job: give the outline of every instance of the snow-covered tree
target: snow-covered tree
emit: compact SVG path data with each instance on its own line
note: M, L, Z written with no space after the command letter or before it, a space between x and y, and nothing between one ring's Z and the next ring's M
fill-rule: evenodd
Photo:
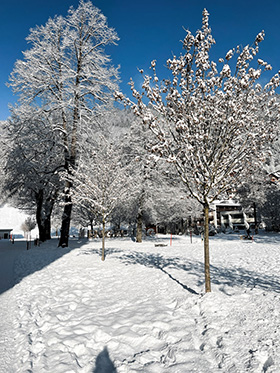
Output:
M4 191L3 193L5 173L5 168L7 153L5 150L6 148L7 138L5 135L5 128L7 124L7 121L0 121L0 181L1 179L0 186L1 194L0 200L0 204L4 204L6 201L6 197Z
M119 206L113 211L112 218L115 224L119 226L122 222L132 224L136 223L136 242L142 242L142 232L143 224L147 223L152 216L153 195L157 189L152 190L155 185L154 171L148 159L149 137L150 134L147 128L139 125L139 120L130 109L126 110L115 109L105 112L99 121L101 125L100 131L108 141L114 144L115 147L119 149L120 160L122 165L130 175L131 181L127 191L127 197L125 205ZM106 122L106 131L102 131L102 122Z
M42 113L56 113L58 119L55 131L59 131L64 147L64 165L66 172L76 167L79 139L85 123L95 124L92 118L96 116L100 106L108 102L111 98L111 92L117 88L118 71L110 65L110 58L104 53L104 49L107 45L116 43L118 39L116 32L107 25L106 17L92 3L81 0L77 9L70 8L66 17L57 16L49 19L45 25L32 29L26 40L31 44L31 48L23 53L23 60L18 60L10 77L10 85L13 89L14 93L19 95L19 104L36 104L41 107ZM61 236L59 246L68 245L68 238L70 225L72 206L70 195L71 183L67 182L65 189L65 206L62 218Z
M184 220L197 213L197 204L186 192L182 187L182 182L178 176L172 170L169 164L165 162L155 162L150 153L150 148L152 147L151 134L148 128L141 123L131 110L125 110L121 112L125 117L127 124L125 127L126 131L116 142L120 147L122 154L123 163L127 165L132 180L128 197L125 206L121 206L117 212L122 214L122 221L130 224L135 221L136 223L136 242L142 242L143 225L156 225L160 223L169 225ZM118 219L117 213L114 217L117 222Z
M105 227L114 209L121 201L124 203L130 181L120 161L117 149L102 136L98 136L94 141L89 138L87 147L80 157L79 166L66 176L73 186L71 189L71 196L76 205L80 205L94 215L96 220L102 224L102 260L105 260Z
M35 219L31 217L27 217L25 221L22 223L21 228L23 230L26 237L27 241L30 241L31 239L31 232L36 226L36 221ZM30 247L30 242L27 242L27 249L31 248Z
M252 46L238 47L229 50L223 59L216 63L210 59L210 50L215 42L208 21L209 15L206 8L203 12L202 27L194 35L188 30L183 43L184 53L167 60L168 76L161 84L156 72L156 60L151 62L152 76L144 75L143 92L138 92L131 80L132 93L136 102L124 97L122 93L117 92L115 96L132 107L134 111L151 130L154 135L154 145L152 149L156 157L164 158L175 167L190 194L202 204L204 211L204 226L205 234L204 247L205 269L205 292L211 291L210 273L208 216L210 202L244 180L246 174L253 172L256 164L264 155L265 144L273 140L275 125L279 118L278 103L275 97L275 88L279 86L279 74L274 75L264 87L257 83L265 70L271 70L271 66L263 60L255 58L259 50L259 44L264 38L264 31L258 34Z
M158 189L154 197L154 208L155 212L154 214L156 223L167 228L171 232L185 232L190 222L201 216L201 205L189 194L181 180L178 176L172 169L170 164L168 164L168 169L162 170L162 161L159 166L159 171L160 177L158 185Z
M265 160L256 172L248 177L248 179L237 191L237 195L244 209L253 208L255 221L255 233L258 233L258 228L257 223L263 221L268 229L272 229L274 227L280 226L280 220L278 210L279 201L276 199L280 197L277 188L279 191L280 169L280 142L279 139L267 145Z
M128 168L132 181L126 205L126 213L130 220L136 222L136 242L142 243L143 226L148 224L155 223L155 208L154 208L156 197L164 192L161 187L162 182L160 173L154 161L150 159L149 148L151 146L150 137L150 132L135 116L131 110L125 110L130 121L130 126L127 132L123 138L121 147L123 162Z
M51 216L61 185L58 174L59 169L63 169L64 164L64 160L61 154L63 149L57 138L57 134L53 129L54 123L56 118L51 115L45 115L39 114L35 107L23 105L13 109L11 118L7 121L4 134L6 140L4 145L5 153L5 170L2 184L3 194L12 199L12 204L16 204L16 207L35 212L39 231L39 239L43 242L51 238Z
M254 219L254 228L255 234L258 234L258 226L261 220L260 213L262 207L265 203L266 200L267 188L269 188L268 181L269 180L266 173L261 166L254 174L248 176L247 180L237 189L236 193L236 197L240 202L243 208L245 213L253 213Z
M265 223L266 229L271 230L280 230L280 217L279 213L280 197L280 142L279 138L268 147L267 156L263 166L263 173L265 174L263 187L264 191L264 197L262 203L260 207L260 213L262 221Z
M124 140L123 155L129 167L131 177L133 181L131 185L130 198L130 206L131 212L135 215L136 225L136 242L142 242L142 231L143 225L151 216L153 201L153 195L155 192L154 188L155 184L155 171L152 166L148 157L149 138L149 134L146 129L133 118L132 119L130 130Z
M24 232L29 232L35 228L36 226L36 221L35 219L31 217L27 217L25 221L22 223L21 227Z
M84 206L85 202L83 205L74 205L72 221L77 224L84 228L90 226L91 233L92 231L93 233L93 227L96 222L96 215L94 210L91 205L88 205L86 209Z
M259 210L261 218L261 220L264 224L265 229L269 231L274 231L279 232L280 230L280 217L279 213L280 207L280 190L278 186L274 185L271 185L266 189L265 194L265 198L264 202L260 208Z
M267 175L274 176L277 178L280 178L280 139L278 138L277 140L270 144L270 145L267 150L267 155L265 161L263 165L263 168Z

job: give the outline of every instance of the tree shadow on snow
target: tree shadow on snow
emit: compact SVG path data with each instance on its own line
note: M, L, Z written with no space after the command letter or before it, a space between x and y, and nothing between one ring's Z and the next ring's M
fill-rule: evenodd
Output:
M154 254L134 252L132 253L123 255L118 258L127 265L134 264L140 264L152 268L156 268L160 270L164 273L169 276L169 278L177 283L186 290L193 294L199 295L199 293L177 279L173 271L172 276L170 272L175 269L176 270L186 271L192 278L196 278L196 285L200 288L204 286L204 263L188 260L184 261L184 258L174 257L167 258L159 254ZM280 293L280 278L275 276L253 271L240 267L230 267L232 268L219 267L211 265L211 283L220 286L222 292L225 286L232 287L258 288L266 291Z
M178 263L182 260L178 258L167 258L162 256L158 254L151 254L135 252L129 254L125 254L119 259L127 265L130 264L140 264L152 268L156 268L160 270L165 274L169 276L170 279L174 281L178 284L185 290L189 291L190 293L198 295L198 293L193 289L184 284L177 279L166 270L169 267L175 268L182 269L186 271L190 271L191 269L190 263L186 264Z
M7 261L7 265L13 266L9 272L13 271L13 277L10 281L6 281L0 288L0 294L8 290L22 281L22 279L46 267L74 249L79 248L84 242L84 240L75 240L69 239L69 247L63 248L57 247L58 241L57 239L52 239L47 241L37 247L36 247L32 241L31 246L28 251L26 241L15 241L14 245L8 243L10 252L14 259Z
M104 347L103 351L99 353L96 359L96 365L93 371L93 373L117 373L117 371L112 361L111 361L107 347Z
M275 276L257 272L241 267L236 267L228 268L211 266L212 282L216 284L221 286L236 287L244 287L252 289L256 288L270 292L280 293L280 278Z
M101 259L102 253L102 249L101 247L98 249L94 248L90 248L82 249L78 255L98 255ZM116 248L112 248L108 247L107 249L105 246L105 260L106 258L106 257L115 254L122 253L123 251L123 250Z

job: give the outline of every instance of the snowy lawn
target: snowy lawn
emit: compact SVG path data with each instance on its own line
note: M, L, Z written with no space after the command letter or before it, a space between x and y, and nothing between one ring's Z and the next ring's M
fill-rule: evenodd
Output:
M212 293L204 295L203 252L203 242L196 236L191 244L189 237L175 236L170 247L170 236L160 236L138 244L127 238L106 240L107 254L105 262L100 261L100 241L71 241L69 249L58 249L56 240L27 251L24 242L8 243L0 242L0 250L15 257L14 273L16 285L0 295L1 314L0 327L0 372L7 373L61 373L88 372L92 373L133 372L197 372L202 373L227 372L280 372L280 327L279 323L280 303L280 236L276 234L254 236L254 243L240 240L238 234L217 236L210 238ZM168 246L155 246L161 243Z

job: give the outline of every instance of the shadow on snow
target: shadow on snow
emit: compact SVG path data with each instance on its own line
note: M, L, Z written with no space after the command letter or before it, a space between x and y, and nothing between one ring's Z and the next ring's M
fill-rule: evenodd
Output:
M107 347L104 347L103 351L99 353L96 359L95 365L96 363L96 365L93 371L93 373L117 373L117 371L112 361L111 361Z
M193 294L198 295L199 293L187 285L182 280L182 275L177 277L176 270L184 271L194 279L198 288L204 287L204 263L197 261L193 261L179 257L167 257L160 254L147 253L137 251L126 253L121 249L116 247L106 248L106 256L113 256L128 266L137 264L158 269L179 285L185 290ZM56 242L54 239L43 244L39 247L33 248L27 251L25 241L18 242L8 247L5 252L14 250L14 262L8 264L15 266L16 272L16 276L11 283L3 283L0 287L0 294L9 289L19 282L25 277L47 266L72 250L81 247L88 240L69 240L69 247L64 249L56 247ZM211 283L219 286L257 288L267 291L280 293L280 278L272 275L260 273L241 267L232 267L228 268L211 265ZM81 251L79 255L94 254L100 255L101 250L87 248ZM29 256L32 256L32 261L29 260ZM0 246L0 252L3 247Z
M115 247L105 248L105 256L113 256L118 259L126 265L133 265L138 264L160 270L184 289L193 294L198 295L198 292L176 278L174 271L178 270L186 272L193 278L196 278L196 284L198 288L204 287L204 263L197 261L193 261L179 257L167 257L160 254L147 253L135 251L134 252L126 253L119 248ZM276 276L262 273L241 267L233 266L229 268L210 265L211 283L220 286L223 292L222 286L235 287L258 288L267 291L280 293L280 278ZM88 255L95 254L101 257L101 250L90 248L81 252L81 254ZM232 237L232 239L237 239L237 237Z
M20 282L24 278L42 269L71 251L81 246L84 242L84 240L69 240L69 247L65 248L57 247L58 241L57 239L53 239L42 244L38 247L34 247L33 243L28 251L26 241L15 241L14 245L7 241L0 243L0 259L1 261L0 270L3 274L0 274L0 295Z
M138 252L134 252L129 254L124 254L118 258L127 265L132 264L138 264L159 269L186 290L193 294L198 294L195 290L178 280L175 275L170 273L171 270L181 270L186 272L197 279L197 286L200 287L204 285L204 263L187 260L185 262L183 258L175 257L167 258L159 254L151 254ZM271 275L263 274L240 267L230 267L232 268L219 267L211 265L211 283L220 286L237 287L258 288L269 291L280 293L280 278Z

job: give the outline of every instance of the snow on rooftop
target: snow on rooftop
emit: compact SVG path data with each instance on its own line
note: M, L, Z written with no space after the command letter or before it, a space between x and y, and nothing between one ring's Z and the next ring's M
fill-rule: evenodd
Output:
M211 205L224 205L239 206L240 204L240 203L232 199L227 199L229 200L216 200L211 203Z

